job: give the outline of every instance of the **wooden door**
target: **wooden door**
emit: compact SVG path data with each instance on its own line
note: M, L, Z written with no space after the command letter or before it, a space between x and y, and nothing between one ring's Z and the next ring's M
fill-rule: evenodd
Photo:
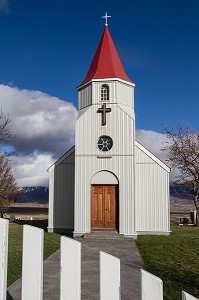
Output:
M119 216L118 193L118 185L104 185L106 186L100 185L92 185L91 192L91 228L94 229L106 229L113 230L118 229L119 220Z

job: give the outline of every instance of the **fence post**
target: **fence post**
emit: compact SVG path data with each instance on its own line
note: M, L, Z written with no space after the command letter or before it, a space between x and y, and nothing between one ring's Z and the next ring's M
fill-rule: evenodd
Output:
M109 254L100 251L100 299L103 300L111 299L118 300L120 299L120 259L117 258Z
M80 300L81 298L81 243L70 238L64 237L62 235L61 240L61 267L60 290L60 300L71 299L76 300Z
M163 284L162 280L158 277L157 277L152 274L141 269L141 300L163 300Z
M198 298L196 298L189 294L183 291L182 292L182 300L198 300Z
M8 252L8 231L9 221L5 219L0 218L0 299L5 300L6 300L7 286L7 270Z
M39 300L43 300L43 244L44 230L28 225L23 225L23 245L22 268L22 300L35 300L35 299Z

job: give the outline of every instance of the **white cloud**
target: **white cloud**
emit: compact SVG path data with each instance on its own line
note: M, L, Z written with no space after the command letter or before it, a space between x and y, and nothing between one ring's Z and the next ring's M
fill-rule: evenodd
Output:
M10 157L10 162L19 187L26 186L48 186L48 176L47 169L58 157L66 152L74 143L74 138L75 122L77 115L77 111L73 104L64 101L60 99L38 91L26 90L21 90L15 87L0 85L0 106L11 119L10 127L13 132L15 137L11 142L10 149L14 149L14 154ZM167 139L165 135L154 131L136 130L136 139L164 162L166 161L165 153L160 150L166 145Z
M5 113L9 115L11 122L9 126L15 137L11 140L10 149L14 149L14 153L11 158L11 163L15 177L19 186L25 186L48 185L48 176L47 169L58 157L66 152L70 147L74 145L74 138L75 122L77 115L77 111L73 104L62 100L39 91L21 90L17 88L4 85L0 85L0 105Z
M142 144L144 146L157 157L162 161L166 163L166 165L170 166L168 160L167 162L166 152L161 150L162 149L165 147L168 141L168 139L165 134L159 133L154 131L146 130L137 130L136 133L136 140ZM175 170L171 170L170 176L170 180L171 182L174 180L175 176L179 175L179 172L176 168Z
M14 138L12 141L12 145L17 153L22 153L26 154L35 152L42 153L49 153L53 154L55 158L64 153L67 149L73 145L74 141L74 133L75 121L77 114L77 110L72 104L46 94L39 91L23 90L8 86L0 85L0 105L7 115L8 113L11 120L10 127L14 134Z
M50 165L54 162L54 160L51 155L43 154L31 154L33 155L25 156L12 156L8 159L10 159L10 164L13 170L13 173L16 179L18 187L37 186L44 186L48 187L48 182L49 178L47 170Z
M161 151L161 149L165 147L168 140L165 134L159 133L154 131L146 130L137 130L136 133L136 140L138 141L149 150L156 156L167 164L166 161L166 156L164 151Z
M5 13L9 13L9 1L7 0L0 0L0 11L1 11Z

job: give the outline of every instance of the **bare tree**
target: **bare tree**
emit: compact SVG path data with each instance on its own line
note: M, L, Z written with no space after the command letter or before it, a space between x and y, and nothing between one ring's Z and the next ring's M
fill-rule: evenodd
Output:
M0 144L2 144L7 143L10 139L12 135L12 133L8 127L8 125L10 122L10 121L9 117L5 115L5 111L4 113L1 107L0 114Z
M8 208L10 204L14 201L18 191L16 184L15 179L13 175L11 167L10 168L8 160L6 157L3 153L0 153L0 217L3 217L3 212L5 212ZM12 133L8 127L10 120L8 116L7 117L1 108L0 113L0 145L2 145L6 143L8 143L12 136Z
M16 184L15 179L12 172L11 168L9 165L8 160L4 155L0 155L0 216L3 217L3 212L5 212L8 208L11 203L15 201L16 196L18 192L18 190Z
M163 128L168 138L168 142L165 148L161 150L165 151L172 168L178 169L179 173L174 180L174 184L182 189L184 194L189 194L193 199L195 206L197 214L196 225L199 226L199 168L199 132L195 133L191 127L180 123L177 126L176 133L173 129Z

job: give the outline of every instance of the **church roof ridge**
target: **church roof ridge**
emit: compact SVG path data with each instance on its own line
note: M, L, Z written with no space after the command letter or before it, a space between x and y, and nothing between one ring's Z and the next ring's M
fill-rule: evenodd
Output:
M156 163L157 163L163 167L167 172L170 172L171 170L171 168L164 162L148 149L142 144L139 141L135 140L135 146L136 146L140 149L144 151L145 153L149 155L150 158L156 161Z
M132 83L132 82L126 74L125 72L117 51L107 26L105 28L101 39L94 56L87 74L80 86L85 84L93 79L114 78L118 78L129 82Z

